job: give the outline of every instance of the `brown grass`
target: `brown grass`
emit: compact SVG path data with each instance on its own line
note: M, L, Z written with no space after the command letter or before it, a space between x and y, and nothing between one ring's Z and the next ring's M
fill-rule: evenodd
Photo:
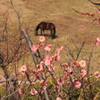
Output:
M71 46L73 51L74 51L73 43L70 41L72 40L78 45L79 45L84 41L86 42L86 46L83 51L85 52L83 58L86 59L87 57L87 52L88 54L91 50L97 37L99 37L100 31L99 27L98 22L95 21L94 23L92 20L94 18L87 16L83 16L79 14L72 10L72 8L73 8L80 11L81 12L88 12L93 13L96 11L96 7L88 2L88 0L12 0L14 5L17 10L20 10L21 14L22 14L21 21L24 22L22 28L26 28L30 21L31 20L29 31L28 31L31 38L34 43L38 41L38 37L36 37L32 34L34 34L34 30L36 26L39 22L44 21L52 22L56 25L57 31L56 35L59 37L53 40L49 38L47 42L50 44L52 43L53 45L52 51L51 52L57 48L55 47L66 44L66 42L70 44L70 48ZM1 0L0 3L0 12L5 12L8 8L9 10L9 15L13 22L17 23L16 15L14 11L11 7L10 0ZM97 50L97 58L100 58L99 50L100 46ZM63 51L62 56L64 61L65 55L65 51ZM95 69L97 68L99 64L99 60L96 60L97 64ZM47 33L49 34L48 30ZM0 26L1 27L2 29L2 26ZM0 18L2 18L1 16ZM0 24L1 25L1 22ZM100 68L99 69L100 71Z

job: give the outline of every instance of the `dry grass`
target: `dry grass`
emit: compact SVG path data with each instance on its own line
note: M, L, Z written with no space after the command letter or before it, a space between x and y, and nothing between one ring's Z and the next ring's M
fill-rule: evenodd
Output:
M67 43L68 43L74 52L75 48L72 43L71 40L72 40L79 46L82 42L83 41L87 42L83 50L84 53L81 55L85 55L80 57L87 59L87 56L93 46L96 39L99 35L100 32L98 22L93 22L91 17L87 16L82 16L77 13L71 9L73 8L80 11L81 12L88 12L93 13L96 11L96 7L88 2L88 0L49 0L12 0L14 5L17 10L20 10L21 14L22 14L21 21L24 22L22 28L26 28L30 21L31 20L29 33L31 37L31 38L34 43L38 41L38 37L36 37L33 35L35 27L39 22L44 21L52 22L56 25L57 31L56 36L59 37L53 40L49 38L47 42L47 43L52 44L53 44L53 47L51 53L56 49L58 45L64 45ZM9 15L13 22L17 23L16 15L14 11L11 7L10 0L1 0L0 3L0 13L1 11L5 12L9 7ZM65 51L63 51L62 54L62 63L65 58ZM96 66L94 70L96 70L97 67L98 69L99 64L99 60L95 61L97 62L95 66ZM97 58L100 58L100 56L99 52L100 50L98 50L97 51ZM48 34L50 33L48 32L47 32ZM1 16L0 18L2 18ZM1 22L0 24L1 25ZM1 27L3 26L0 26ZM99 49L100 47L98 48ZM99 69L100 71L100 68Z

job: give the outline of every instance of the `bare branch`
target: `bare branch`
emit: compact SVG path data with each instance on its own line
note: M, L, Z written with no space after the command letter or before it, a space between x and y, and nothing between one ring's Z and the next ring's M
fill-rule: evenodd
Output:
M18 25L19 29L20 31L21 29L21 23L20 19L21 17L20 12L16 10L12 1L13 0L10 0L12 6L17 16L18 20L19 27Z
M96 3L90 0L89 0L92 4L96 5L100 5L100 3Z

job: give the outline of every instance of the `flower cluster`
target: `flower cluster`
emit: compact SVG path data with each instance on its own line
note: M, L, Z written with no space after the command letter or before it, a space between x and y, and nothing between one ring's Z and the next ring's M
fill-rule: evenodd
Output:
M97 70L94 74L95 77L98 78L100 77L100 74Z
M27 69L26 65L22 65L20 69L19 68L19 72L22 74L26 74L24 73L28 70Z
M87 76L86 78L87 72L85 69L82 69L86 66L86 62L83 60L79 61L81 62L76 61L72 62L72 66L71 66L66 63L61 64L61 66L64 70L65 72L63 77L62 78L58 78L57 80L57 84L60 85L64 84L65 81L67 83L66 86L67 87L69 87L73 85L73 83L76 88L81 88L82 82L81 84L82 81L85 82L87 81ZM77 76L77 72L75 72L75 69L78 69L76 71L79 70L78 74ZM73 81L68 81L70 79ZM67 82L66 81L67 79Z
M36 65L36 69L32 71L33 76L31 76L33 80L34 81L30 84L34 86L32 87L34 88L30 89L30 94L34 96L36 95L36 96L40 94L44 93L44 89L46 90L48 88L52 88L53 92L54 92L58 93L55 99L58 100L63 100L62 96L61 98L60 95L61 91L63 91L67 90L69 93L69 89L70 90L72 94L72 92L81 88L83 88L84 84L89 83L87 82L89 77L86 68L87 65L85 60L77 61L70 61L70 63L65 62L65 63L60 64L60 68L62 72L62 75L56 75L55 77L54 73L55 75L55 70L56 68L54 66L54 62L59 61L60 59L60 52L62 51L63 47L64 46L61 46L57 48L53 56L51 56L45 55L44 57L40 59L39 63ZM40 48L41 46L45 47L43 49L46 55L50 50L51 50L52 46L51 44L47 45L46 45L43 43L40 42L44 42L46 40L44 36L41 36L39 39L40 43L37 44L32 46L31 49L33 52L37 54L37 52ZM20 69L19 68L19 72L22 74L25 74L27 70L27 69L26 65L22 65ZM97 79L100 78L100 74L97 70L94 74L94 75ZM96 43L96 47L98 47L100 42L100 39L98 38L97 37ZM35 81L40 81L38 82L40 89L36 89L38 88L36 87L35 86L37 82ZM20 89L19 88L18 92L20 95L23 94L23 91ZM48 83L50 82L53 84L49 86ZM53 82L49 80L49 77L52 81L53 79ZM43 77L41 80L40 77L43 76ZM68 93L66 92L65 92L66 94ZM64 90L63 88L64 85Z

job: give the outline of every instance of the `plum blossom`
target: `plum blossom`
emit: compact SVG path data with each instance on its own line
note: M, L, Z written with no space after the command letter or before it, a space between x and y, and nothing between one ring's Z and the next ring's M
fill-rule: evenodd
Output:
M48 56L46 56L46 58L44 59L44 63L47 67L48 66L52 64L52 58Z
M42 88L45 89L47 88L47 85L43 85Z
M79 63L81 67L85 67L86 66L86 62L83 60L82 59Z
M40 43L39 46L44 46L44 43Z
M100 44L100 38L98 38L97 37L95 46L98 47Z
M44 70L43 69L43 68L42 64L38 64L37 66L37 70L40 71Z
M52 72L54 71L54 66L52 65L51 64L48 68L49 71Z
M34 95L38 94L38 91L34 88L33 89L32 88L30 92L33 96Z
M86 70L81 70L80 72L82 77L83 77L87 74Z
M39 39L40 42L44 42L45 41L45 37L44 36L40 36Z
M72 76L73 74L73 73L72 69L68 68L65 68L65 70L68 74L68 75Z
M42 60L37 66L37 70L38 72L43 70L43 66L44 62Z
M24 73L28 70L27 69L26 65L22 65L20 69L19 68L19 72L22 74L26 74Z
M99 78L100 76L100 74L97 70L94 74L96 78Z
M31 49L35 54L39 48L39 45L33 45L31 48Z
M62 66L60 67L68 67L68 63L64 63L60 65Z
M81 79L85 82L89 80L87 79L89 78L85 77Z
M44 48L45 51L50 51L51 50L51 46L53 45L50 44L45 47Z
M71 82L68 82L66 84L68 88L71 84Z
M21 94L19 95L23 94L23 90L19 89L18 89L17 93Z
M75 67L79 66L79 62L78 61L74 61L73 64L74 68Z
M80 88L81 87L81 83L76 79L73 81L76 88Z
M60 60L60 56L56 54L55 55L51 57L53 63L53 61L59 61Z
M56 100L63 100L59 97L57 97Z
M59 55L55 55L55 61L59 61L60 60L60 56Z
M35 72L34 80L36 80L40 77L41 73L37 72L36 74Z
M59 55L61 50L63 49L63 46L61 46L56 50L56 54Z
M58 85L62 85L64 83L64 79L63 78L59 78L58 80L57 78L57 83Z
M41 84L45 84L45 80L41 80L40 83Z

